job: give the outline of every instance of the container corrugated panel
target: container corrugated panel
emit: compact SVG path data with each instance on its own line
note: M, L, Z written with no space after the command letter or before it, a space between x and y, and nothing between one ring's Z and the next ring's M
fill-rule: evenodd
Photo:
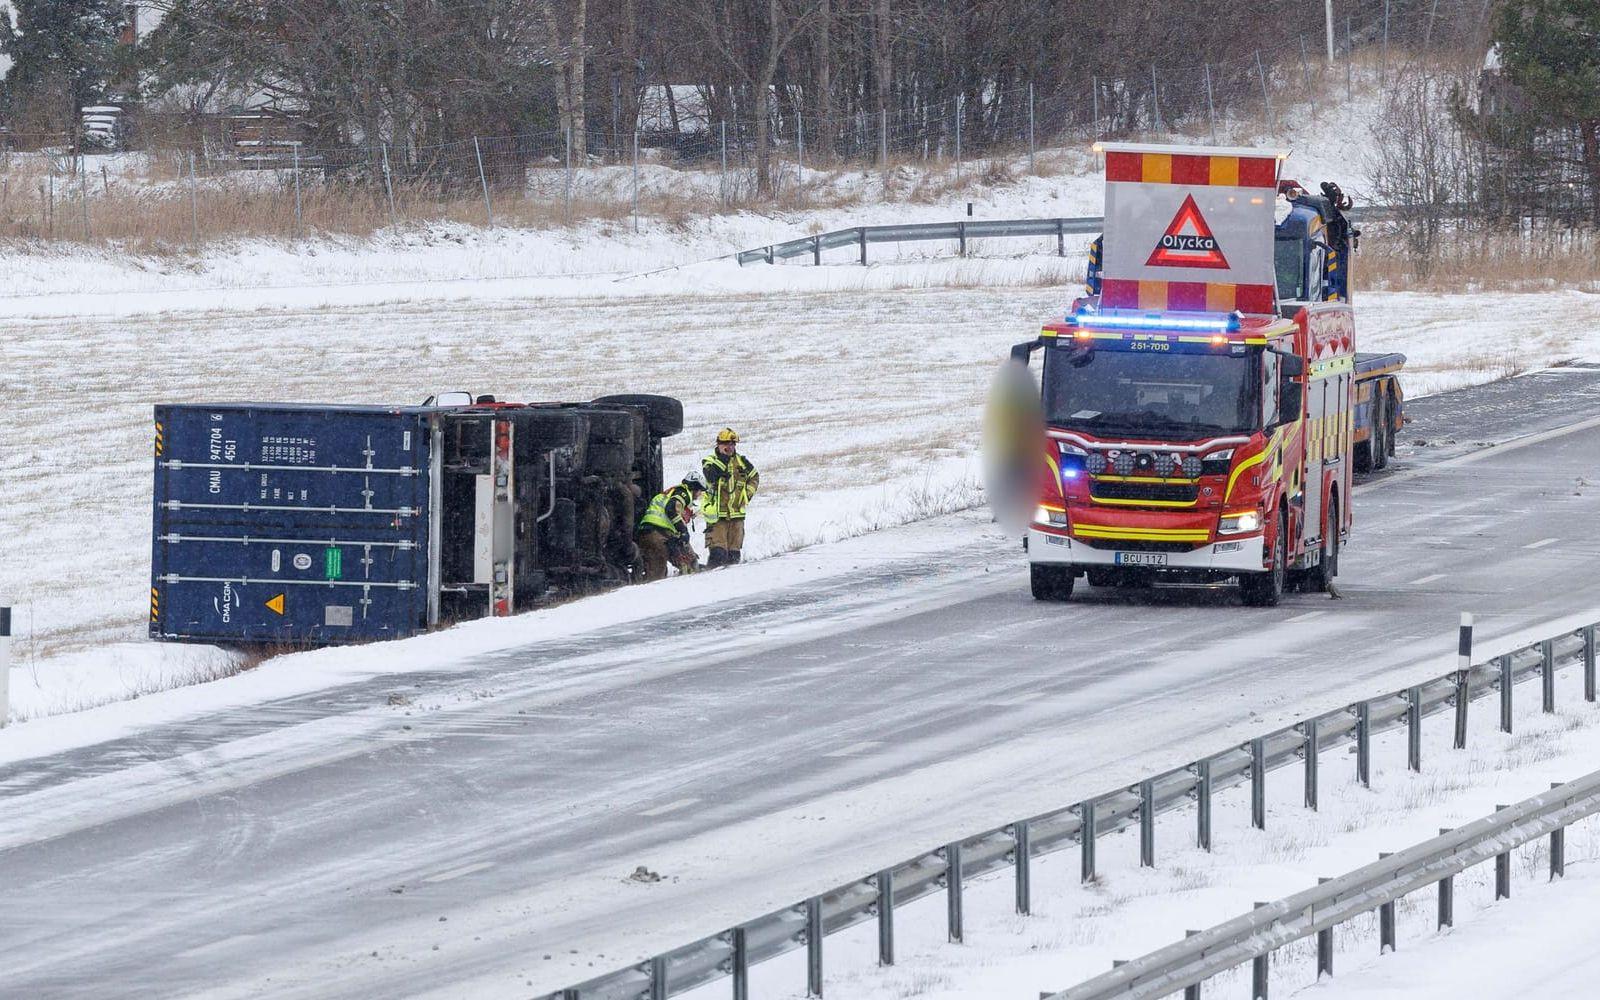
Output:
M400 637L426 628L430 435L427 411L408 409L231 404L218 406L169 405L156 407L151 636L166 639L323 644Z

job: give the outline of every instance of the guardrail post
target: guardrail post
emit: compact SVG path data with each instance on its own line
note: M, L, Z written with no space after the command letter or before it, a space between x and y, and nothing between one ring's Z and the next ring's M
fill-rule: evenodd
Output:
M1195 769L1197 776L1197 847L1210 853L1212 847L1212 788L1211 761L1207 759L1196 762Z
M893 916L893 877L892 870L885 869L876 875L879 958L879 964L883 966L892 966L894 961Z
M1250 741L1249 748L1251 759L1250 769L1251 783L1251 800L1252 826L1257 829L1264 829L1266 821L1264 739L1257 738Z
M11 607L0 606L0 728L6 727L9 711L9 680L11 633Z
M1453 926L1453 876L1448 876L1438 881L1438 903L1437 926L1440 929Z
M1553 640L1547 639L1540 642L1542 693L1542 709L1545 714L1555 713L1555 673Z
M1028 915L1031 911L1031 881L1030 874L1031 844L1028 821L1019 821L1013 824L1015 879L1015 905L1017 914Z
M1551 881L1564 877L1565 861L1565 827L1559 827L1550 833L1549 872ZM1562 782L1555 782L1551 786L1552 790L1562 787Z
M962 846L959 841L945 847L948 939L951 943L959 943L963 941L963 899Z
M1325 975L1333 976L1334 936L1333 928L1330 927L1316 932L1316 966L1318 979ZM1319 884L1327 880L1319 878Z
M1356 748L1357 779L1360 786L1370 788L1370 738L1371 734L1370 713L1370 703L1364 701L1357 704Z
M1147 780L1140 783L1138 790L1140 801L1139 813L1140 829L1140 867L1155 867L1155 797L1153 781Z
M812 246L813 266L820 266L821 262L821 247L820 242L821 238L819 233L811 238Z
M667 1000L669 992L668 985L667 961L665 956L658 956L651 959L649 965L650 969L649 1000Z
M1420 772L1422 768L1422 733L1421 688L1416 685L1408 689L1407 700L1408 769L1413 772Z
M1304 806L1314 811L1318 810L1318 794L1319 740L1319 724L1317 719L1310 719L1303 726L1304 742L1303 746L1304 760Z
M1470 669L1461 669L1456 672L1454 700L1454 740L1453 745L1455 749L1465 749L1467 744L1468 716L1468 709L1470 702Z
M1094 801L1085 801L1079 805L1081 856L1081 882L1089 882L1095 880L1095 840L1096 836L1095 805Z
M1252 1000L1268 1000L1269 962L1270 954L1265 954L1255 957L1252 961ZM1269 904L1262 902L1255 902L1255 908L1260 908Z
M1184 992L1184 1000L1201 1000L1201 983L1196 983L1185 987ZM1185 935L1186 938L1191 938L1201 933L1199 930L1186 930Z
M860 264L866 267L868 263L867 256L867 231L866 227L858 227Z
M1380 905L1379 910L1380 938L1380 955L1387 951L1396 951L1395 910L1395 903L1391 901Z
M1065 257L1064 236L1064 223L1062 219L1057 218L1056 223L1058 250L1058 257Z
M737 927L732 930L732 988L733 1000L749 1000L747 935L745 927Z
M1505 733L1513 733L1513 664L1511 655L1500 656L1496 661L1499 669L1500 721L1500 730Z
M823 997L823 943L824 933L821 897L810 897L806 903L807 986L807 996L818 998Z
M957 225L958 231L958 256L965 257L967 252L967 246L964 221L958 221Z
M1511 856L1509 852L1497 854L1495 860L1495 899L1509 898L1511 891ZM1508 806L1497 803L1496 812L1505 810Z
M1583 661L1584 695L1585 701L1592 703L1596 701L1596 628L1593 624L1585 627L1581 630L1583 644Z

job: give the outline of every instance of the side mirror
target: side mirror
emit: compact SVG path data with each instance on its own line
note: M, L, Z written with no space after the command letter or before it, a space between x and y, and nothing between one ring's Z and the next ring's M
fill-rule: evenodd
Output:
M1285 377L1280 379L1279 424L1287 424L1299 420L1302 414L1302 404L1304 388L1302 384Z
M1032 352L1042 347L1042 341L1035 339L1035 340L1014 345L1010 350L1010 356L1011 360L1026 366Z

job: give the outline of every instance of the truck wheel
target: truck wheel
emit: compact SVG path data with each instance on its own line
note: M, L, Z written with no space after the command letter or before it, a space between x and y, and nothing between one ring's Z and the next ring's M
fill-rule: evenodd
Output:
M1035 563L1030 565L1030 580L1032 595L1036 600L1061 602L1069 600L1073 589L1075 573L1069 567L1057 565Z
M1328 523L1324 530L1322 548L1322 557L1319 564L1313 571L1314 591L1328 593L1334 586L1334 579L1337 575L1338 567L1340 525L1338 504L1336 499L1330 504Z
M1389 438L1390 432L1387 399L1386 393L1380 391L1374 400L1373 419L1373 429L1370 437L1371 453L1371 470L1376 471L1387 468L1389 453Z
M593 402L597 404L620 404L642 408L647 414L652 434L657 437L668 437L680 433L683 428L683 407L681 401L673 397L650 394L616 394L597 398Z
M1239 582L1242 600L1248 607L1274 607L1279 604L1285 588L1286 572L1286 552L1287 518L1280 512L1278 529L1274 543L1271 569L1267 572L1242 575Z

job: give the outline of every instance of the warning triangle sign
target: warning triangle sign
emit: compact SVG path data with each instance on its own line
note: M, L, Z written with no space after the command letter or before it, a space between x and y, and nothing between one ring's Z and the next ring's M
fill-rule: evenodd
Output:
M285 595L281 593L265 602L265 606L270 610L281 616L285 614Z
M1160 266L1217 269L1229 269L1229 264L1209 226L1200 212L1192 194L1186 197L1174 218L1165 230L1158 244L1146 262L1146 266Z

